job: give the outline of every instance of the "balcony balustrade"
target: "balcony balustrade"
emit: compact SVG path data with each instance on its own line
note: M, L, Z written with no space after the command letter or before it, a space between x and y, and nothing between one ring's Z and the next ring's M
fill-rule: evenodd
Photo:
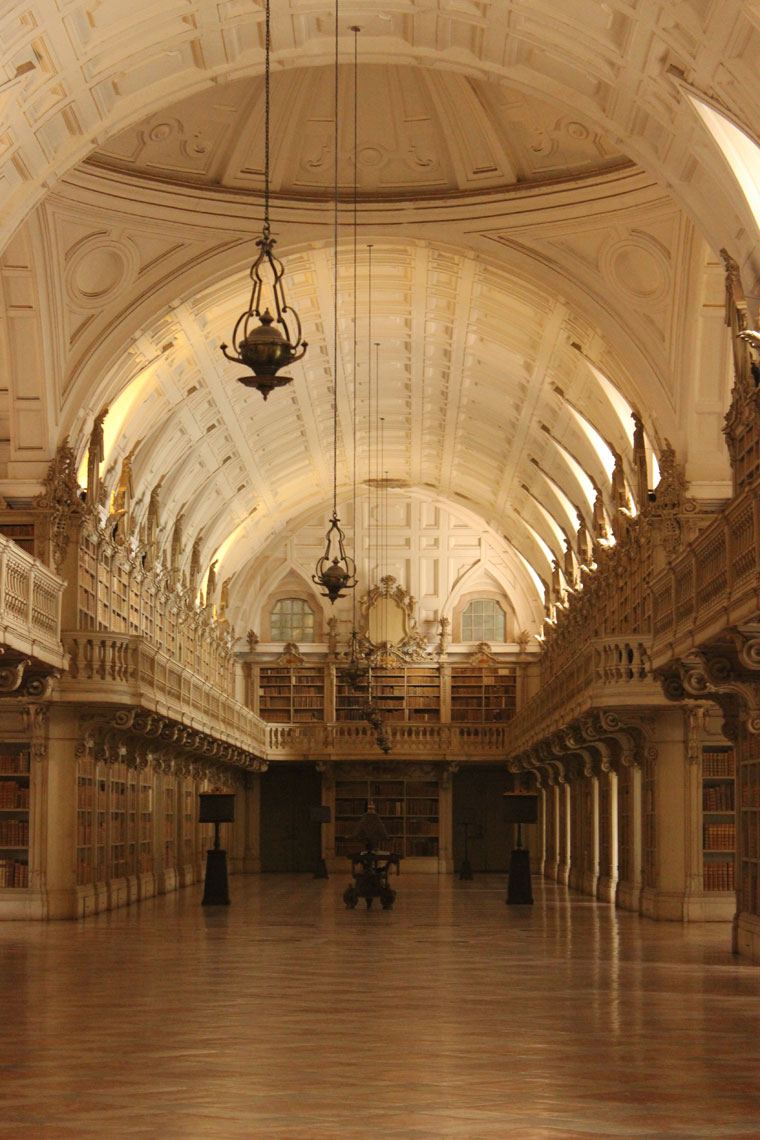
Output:
M485 725L442 725L386 724L384 731L391 744L390 760L395 754L403 758L409 754L434 760L449 759L493 758L505 755L507 726ZM267 757L273 760L295 759L316 754L333 753L337 756L380 758L375 731L365 723L269 725L267 729Z
M685 548L668 567L653 577L651 585L653 622L652 663L655 669L722 635L725 630L755 620L760 609L760 505L755 491L747 490L729 503Z
M528 749L592 709L620 709L664 706L666 702L659 685L652 679L650 669L651 637L592 638L579 646L575 654L566 661L563 667L542 683L539 693L522 708L506 729L506 745L510 754Z
M37 663L56 669L65 668L65 657L61 642L61 606L65 582L47 567L8 538L0 534L0 644Z
M69 671L60 681L56 691L57 699L90 702L95 705L124 705L139 706L260 756L264 755L267 726L252 712L208 679L201 676L142 637L134 635L102 634L82 632L63 632L63 644L70 658Z

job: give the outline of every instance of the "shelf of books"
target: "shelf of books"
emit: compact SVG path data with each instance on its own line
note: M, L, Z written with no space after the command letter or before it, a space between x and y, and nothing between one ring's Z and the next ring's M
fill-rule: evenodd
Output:
M372 700L382 717L384 722L402 722L406 720L405 688L405 671L403 665L397 669L384 669L375 671L373 675L372 692Z
M356 779L336 782L335 793L335 856L348 856L356 852L358 841L353 836L361 817L372 801L388 833L388 849L402 857L437 857L439 846L439 786L436 780L399 779L380 780Z
M506 722L513 717L516 707L516 671L514 667L491 665L487 666L453 666L451 672L451 722L456 723L475 723L482 724Z
M735 892L735 864L736 842L735 809L735 759L732 747L721 748L711 745L702 748L702 821L703 843L703 891L710 892Z
M339 722L354 721L362 721L365 717L364 710L368 701L368 685L366 681L354 686L349 684L343 678L339 669L336 675L335 719Z
M385 722L440 723L441 694L440 670L436 667L400 666L393 669L378 669L373 672L372 683L372 701ZM357 686L348 686L338 670L336 684L336 721L360 721L364 719L364 709L368 701L368 684L365 682Z
M745 734L741 749L741 761L739 775L741 816L740 881L739 911L754 915L760 915L760 737L755 734Z
M27 744L0 742L0 888L20 889L29 887L29 818L30 796L30 751Z
M0 533L6 537L12 539L21 549L34 556L36 552L35 549L35 526L34 522L19 523L2 520L0 523Z
M436 723L440 722L441 704L441 675L438 667L408 667L406 671L406 700L408 721L414 723Z
M261 718L271 723L290 723L291 719L292 699L292 674L289 666L260 666L259 671L258 683L259 693L259 714Z
M297 723L317 721L322 722L325 718L325 670L323 665L315 666L297 666L293 668L292 691L293 706L292 713L293 722Z
M654 759L647 754L642 761L642 780L641 784L642 806L642 884L644 888L656 889L658 885L657 878L656 851L656 780Z
M269 723L300 723L316 721L321 722L325 720L325 668L322 664L311 666L260 666L258 671L259 715Z
M634 866L633 803L633 769L629 766L621 765L618 774L617 806L618 844L617 854L618 860L617 875L619 883L628 884L633 884Z

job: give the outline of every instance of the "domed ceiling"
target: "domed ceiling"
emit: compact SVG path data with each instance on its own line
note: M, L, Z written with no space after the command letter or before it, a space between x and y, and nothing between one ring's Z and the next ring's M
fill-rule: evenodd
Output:
M579 113L496 84L433 68L361 64L357 87L357 191L363 198L441 196L585 174L623 164L626 158ZM157 177L245 191L262 191L264 162L264 90L263 77L221 84L183 100L118 134L93 155L93 160L110 168ZM276 195L334 197L334 70L310 66L273 74L271 88L271 188ZM342 198L354 195L354 71L342 65L339 70L339 185Z

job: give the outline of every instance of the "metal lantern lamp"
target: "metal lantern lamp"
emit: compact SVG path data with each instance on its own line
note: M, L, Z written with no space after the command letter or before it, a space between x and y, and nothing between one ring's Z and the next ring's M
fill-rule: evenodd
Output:
M292 376L278 375L280 370L300 360L306 352L307 344L302 338L301 324L297 314L287 303L283 283L284 269L282 263L273 253L275 239L271 236L269 210L270 200L270 0L266 1L265 36L265 208L262 234L256 243L259 253L250 270L252 288L248 308L239 316L233 331L231 353L226 343L221 344L221 350L226 359L250 368L252 375L238 378L239 382L248 387L257 389L265 399L274 388L284 386L292 381ZM275 313L265 306L265 289L269 292Z

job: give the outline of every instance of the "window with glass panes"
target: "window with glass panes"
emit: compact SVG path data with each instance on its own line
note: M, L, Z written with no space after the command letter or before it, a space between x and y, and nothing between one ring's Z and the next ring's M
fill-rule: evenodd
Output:
M462 615L462 641L504 642L506 638L505 621L505 614L496 600L488 599L477 599L469 602Z
M277 641L303 643L314 642L314 615L307 602L298 598L285 598L277 601L272 608L270 615L270 637L272 641Z

